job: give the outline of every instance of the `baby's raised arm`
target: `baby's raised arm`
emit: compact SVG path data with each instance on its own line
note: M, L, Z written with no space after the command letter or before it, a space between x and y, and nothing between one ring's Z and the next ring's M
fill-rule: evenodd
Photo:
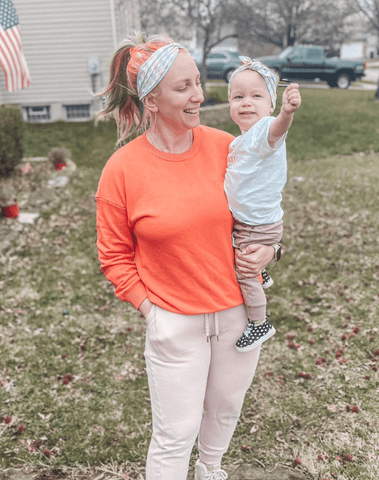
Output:
M272 123L269 130L268 141L271 148L275 148L276 144L279 140L289 129L292 123L294 113L299 107L301 103L301 97L298 84L294 83L289 85L284 91L282 105L280 113Z

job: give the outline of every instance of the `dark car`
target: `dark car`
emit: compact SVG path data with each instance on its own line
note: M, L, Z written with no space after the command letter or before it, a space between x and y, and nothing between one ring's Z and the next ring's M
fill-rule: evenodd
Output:
M280 78L311 80L318 79L326 81L332 87L347 89L351 82L364 76L365 62L357 60L343 60L335 57L326 59L323 47L321 46L306 45L300 46L288 47L279 55L263 57L259 58L260 61L277 73Z
M209 54L206 60L206 64L208 69L208 78L213 79L224 79L227 83L230 77L235 69L237 69L241 64L238 52L233 51L221 50L219 51L214 51ZM193 54L194 58L199 69L202 62L202 54Z

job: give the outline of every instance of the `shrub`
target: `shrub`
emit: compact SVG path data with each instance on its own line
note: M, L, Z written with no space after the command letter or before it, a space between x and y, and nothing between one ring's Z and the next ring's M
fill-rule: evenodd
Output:
M48 152L48 157L49 161L53 163L54 165L58 164L67 163L67 159L71 159L71 151L63 147L57 147L52 149Z
M0 177L7 177L22 160L23 156L23 144L22 146L24 128L24 124L19 105L2 105L0 108Z
M9 183L4 183L8 181L5 180L1 185L0 192L0 207L3 207L17 203L17 194L16 190L13 185Z

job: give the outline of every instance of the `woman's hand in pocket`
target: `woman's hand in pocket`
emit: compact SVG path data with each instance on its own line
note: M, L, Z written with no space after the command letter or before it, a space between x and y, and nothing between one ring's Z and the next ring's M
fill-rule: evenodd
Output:
M139 307L139 310L142 315L146 318L147 318L151 310L153 305L147 297L141 304Z

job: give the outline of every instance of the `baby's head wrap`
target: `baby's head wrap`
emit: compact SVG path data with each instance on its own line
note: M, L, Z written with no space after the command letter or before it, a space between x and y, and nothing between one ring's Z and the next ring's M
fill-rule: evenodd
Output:
M231 88L232 82L236 75L237 75L243 71L249 69L255 71L260 74L263 78L265 82L271 98L271 103L273 108L275 109L277 96L276 91L277 82L274 73L267 67L260 62L256 60L252 60L248 57L244 56L240 56L242 64L239 68L234 71L229 81L228 88L228 94L230 95Z
M187 49L178 43L171 43L160 48L153 53L140 68L137 78L137 91L139 99L141 100L153 90L157 86L167 73L177 56L180 49L188 51Z

